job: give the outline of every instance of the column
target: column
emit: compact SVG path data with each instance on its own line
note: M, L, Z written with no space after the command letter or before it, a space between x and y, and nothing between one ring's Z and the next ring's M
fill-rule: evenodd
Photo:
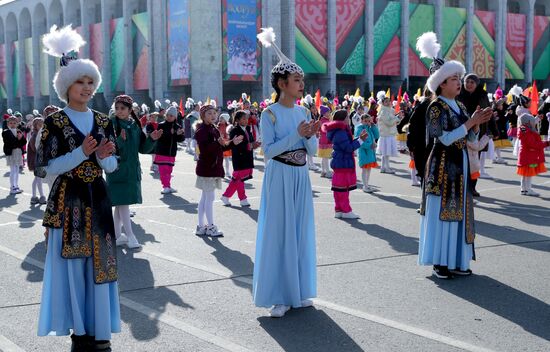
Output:
M533 43L534 37L534 10L535 0L529 0L528 5L527 17L526 22L527 26L526 31L526 52L524 70L525 76L525 80L528 84L532 83L533 79L532 75L533 67Z
M25 102L27 99L27 94L25 66L26 65L25 60L25 44L23 36L23 32L21 28L23 26L19 20L18 26L18 30L19 46L17 54L18 59L19 63L19 83L20 97L18 110L23 114L25 114L24 110L26 110Z
M133 1L129 0L124 0L123 3L124 36L127 44L125 48L125 58L124 73L125 89L125 93L131 95L134 93L133 58L132 26L132 15L135 8Z
M370 91L374 91L374 80L373 76L374 68L374 62L373 58L374 54L373 50L374 32L374 18L373 14L374 10L374 0L366 0L365 5L365 25L364 29L365 47L365 70L364 74L361 78L361 87L363 91L363 94L366 98L365 84L368 84L368 88Z
M40 56L41 54L39 49L40 39L40 34L38 28L38 24L33 22L31 25L32 37L32 41L33 53L32 51L33 59L33 66L32 68L34 80L33 83L34 96L33 103L33 109L40 109L43 104L41 100L42 96L40 90L41 77L40 66Z
M400 69L401 75L401 81L400 86L406 79L406 85L403 90L408 90L409 64L409 25L409 0L401 0L401 34L400 43L401 51L400 49L401 65Z
M15 94L13 90L13 74L8 74L13 71L14 65L11 55L11 49L13 38L6 33L5 36L5 44L4 49L5 47L6 69L6 83L7 105L8 108L14 109L15 98Z
M152 78L150 81L150 96L152 100L159 99L157 100L163 101L165 92L167 85L167 79L168 75L167 70L167 29L166 25L167 7L165 0L160 0L160 7L158 0L150 0L149 4L151 25L150 48L150 58L149 63L151 66ZM154 106L150 108L154 110Z
M495 15L496 19L495 46L495 75L494 77L498 85L504 88L505 74L505 48L506 26L506 0L499 0L497 4L497 9Z
M295 61L295 51L296 47L295 38L295 0L281 0L281 36L280 47L282 51L290 60Z
M467 16L466 19L466 49L465 58L466 72L470 74L473 70L473 38L474 34L473 30L474 10L474 0L467 0L466 5Z
M442 24L443 0L434 0L434 24L435 32L437 36L438 39L442 38Z
M332 14L327 17L327 71L323 78L321 78L321 90L323 93L327 91L336 92L336 0L327 0L327 8L328 14ZM291 32L294 33L294 30Z
M222 47L221 10L221 2L216 0L203 0L201 1L190 1L191 33L190 37L191 55L191 79L192 95L195 101L205 101L206 97L216 98L219 102L223 101Z
M111 2L107 0L101 0L101 17L103 40L103 65L101 70L103 87L103 94L106 103L109 107L113 99L111 87L111 51L110 30L110 26L111 14L113 13L112 9L110 5Z
M93 18L95 18L89 13L93 10L87 8L87 4L85 2L81 4L80 22L82 26L81 35L86 42L86 44L80 50L79 57L90 59L90 32L89 28ZM95 12L95 8L93 11Z
M277 36L276 40L277 46L281 45L281 0L262 0L262 28L272 27ZM278 61L278 59L272 48L262 48L262 99L269 98L273 89L271 85L271 70Z

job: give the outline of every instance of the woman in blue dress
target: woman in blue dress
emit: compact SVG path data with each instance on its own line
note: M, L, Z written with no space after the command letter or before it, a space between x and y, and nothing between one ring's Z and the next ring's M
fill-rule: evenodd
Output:
M311 119L309 110L294 103L302 97L304 86L304 73L300 67L286 58L274 43L275 36L272 28L266 28L257 37L266 47L273 46L281 61L272 69L271 76L272 85L277 94L276 102L265 109L261 117L261 137L265 157L267 161L264 175L259 216L253 282L253 298L256 306L271 308L270 315L274 317L282 317L291 308L307 307L312 305L311 298L316 297L316 255L315 230L312 191L306 159L307 155L315 155L317 148L316 134L321 124Z
M421 214L418 261L420 265L433 265L433 274L439 279L450 279L455 275L466 276L471 275L470 261L475 258L474 249L474 239L475 235L472 193L468 186L470 174L466 141L477 138L479 125L491 119L492 112L490 108L476 111L470 119L464 106L455 100L461 89L461 78L465 73L465 67L458 61L447 61L437 58L440 46L434 33L429 31L418 38L417 47L423 57L430 57L434 60L430 67L430 76L426 85L437 97L429 106L426 114L428 141L432 144L430 156L427 161L421 208Z
M109 173L117 169L117 161L113 154L115 150L115 135L110 119L106 115L88 109L88 103L101 83L101 76L95 63L86 59L76 59L66 54L79 49L84 43L79 34L68 26L58 31L55 25L43 40L48 53L61 58L61 63L53 82L60 100L68 105L46 117L37 152L35 175L42 177L49 175L56 177L51 189L44 215L43 224L46 228L47 246L38 329L38 336L71 334L72 345L71 351L110 351L111 332L120 332L120 315L117 276L116 248L111 205L102 171Z

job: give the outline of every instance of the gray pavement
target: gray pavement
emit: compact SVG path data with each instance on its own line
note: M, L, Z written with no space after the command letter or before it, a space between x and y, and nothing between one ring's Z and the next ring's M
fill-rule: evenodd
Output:
M192 156L179 151L172 184L179 191L171 195L160 195L160 181L149 173L150 156L142 156L144 203L135 206L134 231L145 248L139 253L120 248L118 253L121 297L122 333L113 336L113 351L470 351L550 351L550 173L534 178L534 189L541 193L541 198L521 197L512 154L503 153L510 165L487 165L495 180L479 180L478 189L482 195L476 202L477 260L472 266L475 276L442 282L431 277L431 268L417 266L419 188L410 186L407 155L395 158L393 165L399 172L394 176L373 171L371 183L380 189L371 195L356 190L351 194L352 207L362 218L357 221L344 221L333 218L333 201L329 180L320 178L318 173L311 172L316 216L318 265L318 297L313 308L290 311L283 319L270 319L266 309L255 308L251 295L251 279L263 162L258 161L254 176L247 188L251 208L226 207L218 201L214 205L215 220L226 236L219 239L198 238L193 233L197 220L197 204L200 193L194 186L194 162ZM67 337L36 337L45 251L41 207L29 205L32 176L27 170L19 182L25 193L10 197L8 177L0 177L0 350L9 351L69 351L70 343ZM4 160L0 160L0 175L8 176Z

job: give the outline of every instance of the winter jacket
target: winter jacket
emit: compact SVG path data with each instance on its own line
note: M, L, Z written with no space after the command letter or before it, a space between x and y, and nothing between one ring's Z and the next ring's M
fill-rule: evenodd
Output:
M164 121L158 124L158 129L163 131L162 135L157 141L155 153L162 156L168 156L175 157L177 153L177 143L184 140L184 134L178 135L177 130L182 128L176 121L170 122Z
M426 136L426 116L427 110L431 102L430 98L421 98L420 102L416 104L411 116L409 124L409 132L407 138L407 146L412 154L418 177L423 178L425 173L425 169L426 161L433 145L433 141L429 141L429 145L427 145Z
M535 164L545 163L544 148L549 146L549 141L543 142L540 137L540 136L537 132L532 130L526 126L522 126L518 128L518 137L521 143L519 147L517 167L518 165L520 167Z
M212 124L208 125L200 122L197 126L194 136L200 152L196 167L196 175L203 177L224 177L225 174L223 166L223 151L231 148L232 144L231 142L228 146L223 147L218 141L220 134L219 130Z
M332 148L332 145L327 136L327 132L326 128L327 124L331 122L330 119L326 118L327 117L323 117L320 119L321 123L321 127L319 137L319 149L327 149Z
M357 139L353 139L349 126L342 121L332 121L326 125L327 133L327 137L333 146L332 159L330 165L332 169L355 169L354 151L359 148L361 143Z
M400 120L396 115L395 117L394 111L389 107L381 106L380 110L378 114L378 126L381 137L396 136L398 132L396 127Z
M235 171L251 169L255 168L254 167L253 148L254 138L250 126L246 126L245 130L240 126L235 126L231 131L229 135L229 139L231 140L237 136L244 136L243 141L237 145L232 144L231 148L232 154L232 164Z
M367 164L371 163L376 162L376 150L372 148L375 142L379 137L379 133L378 128L375 124L369 125L362 125L355 126L355 137L358 138L364 129L367 131L368 135L361 145L358 151L359 161L359 166L362 167Z
M26 138L23 136L20 140L15 136L9 128L7 128L2 131L3 143L3 151L6 156L12 155L12 150L17 149L23 149L27 142ZM19 130L16 131L23 133Z
M490 139L487 135L483 135L480 140L470 141L469 139L467 142L467 146L469 158L470 175L480 171L481 167L479 156L479 152L485 148L488 143Z

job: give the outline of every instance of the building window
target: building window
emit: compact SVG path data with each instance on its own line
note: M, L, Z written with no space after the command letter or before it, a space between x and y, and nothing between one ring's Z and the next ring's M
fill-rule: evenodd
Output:
M546 16L546 8L544 4L536 4L534 8L535 15L538 16Z
M521 13L520 9L520 5L519 2L515 1L511 1L509 2L508 3L508 12L511 13Z
M477 0L473 3L475 4L475 9L477 10L488 11L489 9L489 7L488 0Z
M452 7L456 8L460 7L460 1L458 0L446 0L445 2L445 6L448 7Z

